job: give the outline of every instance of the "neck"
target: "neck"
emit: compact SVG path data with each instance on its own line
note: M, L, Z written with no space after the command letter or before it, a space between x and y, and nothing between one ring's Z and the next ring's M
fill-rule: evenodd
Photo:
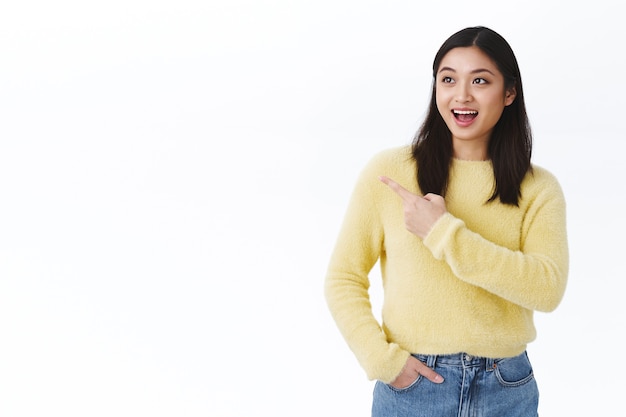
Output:
M477 147L476 144L457 144L459 143L453 145L453 156L455 159L473 161L485 161L489 159L489 157L486 144L481 144Z
M474 153L470 154L464 153L456 153L456 151L453 155L453 158L458 160L471 161L488 161L489 159L488 155L485 153L478 153L474 154Z

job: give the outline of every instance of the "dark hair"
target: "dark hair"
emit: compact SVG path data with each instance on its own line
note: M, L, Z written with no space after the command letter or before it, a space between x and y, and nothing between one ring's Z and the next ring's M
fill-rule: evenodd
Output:
M449 37L442 45L434 58L433 67L433 83L429 108L425 118L412 143L412 153L417 163L417 179L419 187L424 194L431 193L445 195L448 183L449 169L453 155L452 136L437 108L436 99L436 75L443 57L453 48L475 46L479 48L493 60L504 77L506 90L515 87L516 96L512 104L506 106L499 120L494 127L488 146L488 155L492 161L495 180L493 195L487 201L492 202L498 197L503 204L517 205L521 196L520 185L527 172L531 171L532 135L525 106L520 70L514 53L507 41L500 35L489 28L478 26L461 30Z

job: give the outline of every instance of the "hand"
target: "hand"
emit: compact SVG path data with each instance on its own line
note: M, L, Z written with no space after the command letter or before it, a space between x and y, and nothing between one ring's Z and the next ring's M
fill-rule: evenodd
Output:
M381 176L380 180L391 188L397 194L402 198L403 202L406 229L422 239L426 237L435 223L441 216L447 212L445 201L441 196L431 193L427 194L423 197L413 194L394 181L387 177Z
M414 383L420 375L432 382L439 384L443 382L444 378L428 366L412 356L409 356L405 365L405 366L400 374L390 385L398 389L402 389L407 387Z

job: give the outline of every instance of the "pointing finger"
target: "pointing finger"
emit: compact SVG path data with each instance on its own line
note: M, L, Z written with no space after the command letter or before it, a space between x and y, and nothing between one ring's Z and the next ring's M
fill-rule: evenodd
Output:
M390 178L384 176L380 176L379 179L388 186L405 201L415 197L415 195Z

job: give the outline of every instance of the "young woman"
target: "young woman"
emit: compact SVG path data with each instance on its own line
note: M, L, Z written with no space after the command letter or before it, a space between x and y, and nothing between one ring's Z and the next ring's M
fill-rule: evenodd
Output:
M547 170L531 164L532 137L526 112L518 62L505 38L485 27L470 27L457 32L444 42L434 59L432 95L428 113L412 145L386 150L375 156L363 170L356 185L329 266L325 284L326 299L338 327L369 378L376 381L372 410L373 417L409 416L448 417L475 415L486 417L537 417L538 391L525 347L535 338L533 311L553 311L563 298L568 271L568 254L564 197L558 181ZM379 260L383 279L384 297L381 324L373 315L368 294L370 271Z

